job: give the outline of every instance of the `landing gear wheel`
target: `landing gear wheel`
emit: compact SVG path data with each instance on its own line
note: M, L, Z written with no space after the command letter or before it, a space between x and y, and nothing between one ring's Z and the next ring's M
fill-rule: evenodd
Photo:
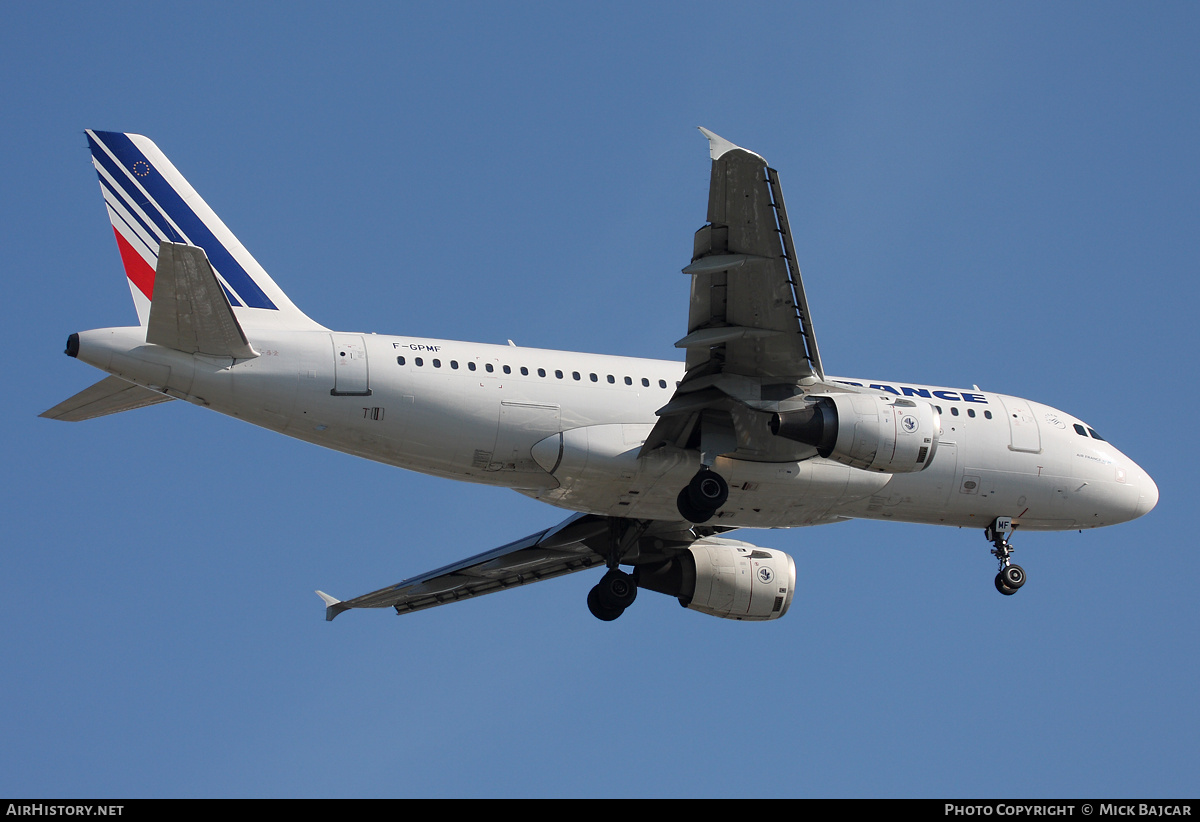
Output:
M1011 563L1000 571L999 576L1006 587L1014 590L1018 589L1026 583L1026 575L1022 567Z
M603 621L612 621L618 618L624 612L624 608L614 607L606 603L599 584L590 590L587 599L587 604L589 609L593 616Z
M677 497L677 507L680 513L687 521L698 524L708 522L728 499L729 490L728 485L724 478L707 467L702 467Z
M681 516L687 521L696 524L702 524L712 518L716 510L702 510L695 507L692 503L688 492L688 488L684 487L680 492L677 498L677 508Z
M633 603L637 595L637 586L632 576L617 569L611 569L603 576L596 588L601 601L610 608L623 610Z
M691 502L698 509L715 512L728 500L729 490L727 482L717 473L706 467L702 467L689 483L687 487L687 491Z
M1011 563L1010 557L1014 549L1007 539L1007 535L1015 530L1016 526L1012 522L1011 517L998 517L984 530L985 538L994 545L991 553L999 562L999 571L994 580L996 589L1003 595L1011 596L1026 583L1026 575L1022 567Z
M1017 589L1007 586L1003 579L1003 572L996 574L995 581L995 586L998 592L1004 595L1009 596L1015 594Z

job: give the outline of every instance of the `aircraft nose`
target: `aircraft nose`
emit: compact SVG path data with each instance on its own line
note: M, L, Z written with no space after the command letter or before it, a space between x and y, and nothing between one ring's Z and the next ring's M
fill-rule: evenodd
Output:
M1136 509L1135 518L1146 514L1156 506L1159 498L1159 492L1156 484L1145 471L1139 468L1139 488L1140 494Z

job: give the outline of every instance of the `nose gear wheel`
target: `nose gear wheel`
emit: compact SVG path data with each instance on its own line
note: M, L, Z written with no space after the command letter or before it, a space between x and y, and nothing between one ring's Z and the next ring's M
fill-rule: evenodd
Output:
M1011 596L1025 584L1027 577L1023 568L1011 562L1011 554L1014 550L1006 537L1015 529L1008 517L998 517L984 532L986 538L993 543L992 555L996 557L999 563L999 570L994 581L997 591L1006 596Z

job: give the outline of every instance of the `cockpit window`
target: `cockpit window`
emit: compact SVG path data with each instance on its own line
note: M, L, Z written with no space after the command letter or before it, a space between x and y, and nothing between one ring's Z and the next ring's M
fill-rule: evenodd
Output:
M1086 429L1082 425L1078 424L1074 424L1073 427L1078 435L1086 437L1087 435Z
M1089 427L1087 430L1092 438L1102 441L1105 441L1103 437L1102 437L1093 429Z

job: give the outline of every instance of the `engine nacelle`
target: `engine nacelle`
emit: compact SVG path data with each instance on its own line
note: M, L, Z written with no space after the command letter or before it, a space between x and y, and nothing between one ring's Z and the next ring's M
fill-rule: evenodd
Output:
M682 606L714 616L738 620L762 621L780 618L788 610L796 585L795 563L788 554L733 540L706 538L696 542L670 560L660 564L639 566L637 575L639 587L677 597Z
M889 398L868 394L847 393L813 396L816 402L797 410L774 414L769 426L775 435L815 447L819 455L857 468L887 473L908 473L923 470L932 462L937 448L941 417L931 404L907 398Z

